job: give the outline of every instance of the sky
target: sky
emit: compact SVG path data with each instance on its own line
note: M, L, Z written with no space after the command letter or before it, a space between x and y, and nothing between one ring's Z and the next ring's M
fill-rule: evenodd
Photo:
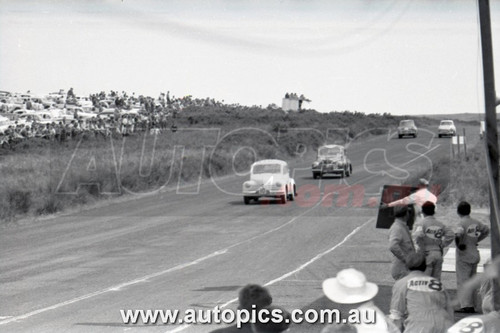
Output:
M112 90L156 97L169 91L171 96L209 97L227 103L266 107L273 103L280 106L286 92L303 94L312 101L303 106L322 112L350 110L366 113L417 114L481 113L484 109L478 10L476 0L146 0L0 0L0 91L46 93L72 88L78 96ZM500 84L500 0L490 0L496 85Z

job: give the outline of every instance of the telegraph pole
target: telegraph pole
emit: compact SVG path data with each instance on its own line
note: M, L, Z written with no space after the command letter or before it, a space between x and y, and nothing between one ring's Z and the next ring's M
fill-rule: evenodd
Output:
M488 162L490 189L490 209L491 241L492 259L496 258L500 256L500 242L498 209L499 205L499 159L498 138L496 109L495 111L497 101L495 89L493 56L490 11L489 0L478 0L481 38L484 88L485 100L486 143ZM500 287L496 283L493 287L493 297L495 310L500 310Z

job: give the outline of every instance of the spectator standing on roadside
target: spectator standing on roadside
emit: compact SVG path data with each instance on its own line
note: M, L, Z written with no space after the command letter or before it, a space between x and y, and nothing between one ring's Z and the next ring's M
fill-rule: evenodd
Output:
M435 211L435 204L429 201L422 205L422 211L424 218L415 223L412 236L417 252L420 251L424 253L426 258L426 274L440 280L441 276L443 260L443 250L454 240L455 236L453 230L445 225L434 217Z
M272 298L267 288L261 286L256 284L248 284L240 290L238 298L239 303L238 308L240 310L247 310L250 314L252 310L253 311L257 311L263 308L270 306L272 302ZM237 333L235 332L244 333L253 333L251 323L242 323L241 327L239 328L235 325L211 331L211 333Z
M458 227L455 240L457 245L456 252L456 268L457 290L461 288L463 284L477 273L477 266L480 260L480 255L477 246L479 242L486 238L489 234L489 227L470 217L471 207L468 202L462 200L457 207L457 213L459 217ZM470 313L475 313L473 297L459 298L460 308L457 312Z
M406 265L406 260L410 254L415 253L415 249L407 222L408 210L408 206L396 206L394 209L395 221L391 226L389 232L389 250L393 255L392 257L391 274L394 279L398 280L407 275L409 271Z
M424 273L426 269L425 256L421 253L416 253L409 256L407 260L407 266L410 272L407 276L395 282L392 293L390 317L397 326L404 332L411 333L415 332L436 333L444 332L454 323L453 314L453 309L450 303L449 297L440 281Z
M323 281L322 286L324 292L327 297L334 302L340 304L348 304L359 311L359 318L368 319L369 322L362 321L359 323L351 325L356 328L357 332L378 332L399 333L399 330L392 321L388 320L383 312L374 304L372 300L378 292L378 287L375 283L367 282L365 275L361 272L353 268L349 268L340 271L335 278L330 278ZM334 323L325 327L324 330L331 329L335 329L328 326L338 326Z

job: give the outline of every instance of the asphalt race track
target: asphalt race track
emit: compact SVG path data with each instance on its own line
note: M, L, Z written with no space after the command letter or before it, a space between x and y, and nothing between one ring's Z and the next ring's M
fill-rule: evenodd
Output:
M347 153L353 164L353 175L348 178L327 177L314 180L310 168L312 154L306 154L291 163L299 194L295 201L283 205L271 200L244 206L240 188L246 176L229 176L218 180L202 182L198 190L196 186L164 191L158 194L119 200L107 206L4 228L0 236L2 259L0 263L0 332L207 332L221 326L213 325L171 325L123 324L119 309L213 309L216 305L235 309L238 289L249 283L267 285L273 295L273 303L289 310L329 305L321 290L321 282L344 268L354 267L364 271L370 281L378 283L381 290L376 302L387 313L392 282L389 271L390 259L387 247L387 230L374 229L380 191L383 184L403 184L410 173L430 169L436 158L450 155L451 139L439 139L422 129L417 138L400 139L381 136L356 140L348 147ZM330 190L341 184L349 185L357 199L341 200ZM320 332L321 325L292 326L292 332ZM454 287L454 275L444 272L442 280L449 280L449 288Z

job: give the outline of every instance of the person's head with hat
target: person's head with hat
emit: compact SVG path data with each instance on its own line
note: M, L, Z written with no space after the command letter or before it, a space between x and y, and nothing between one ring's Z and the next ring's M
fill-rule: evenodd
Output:
M347 304L352 306L363 312L368 311L373 311L376 315L376 322L364 323L364 322L353 324L356 333L389 333L394 328L398 329L386 319L383 313L372 301L378 292L378 286L374 283L368 282L365 276L362 272L352 268L348 268L338 272L335 278L331 278L324 280L322 285L325 295L332 301L338 304ZM353 330L349 327L343 327L348 333ZM336 323L330 325L337 326ZM337 332L334 330L327 332ZM332 326L330 329L334 329Z
M270 305L265 307L260 310L258 314L257 319L251 326L254 333L271 333L284 332L288 330L291 323L291 314L287 311L281 307L275 306Z
M325 295L334 302L341 304L354 304L367 302L373 299L378 292L378 286L374 283L368 282L364 274L361 272L353 268L349 268L340 271L335 278L331 278L324 280L322 285Z

